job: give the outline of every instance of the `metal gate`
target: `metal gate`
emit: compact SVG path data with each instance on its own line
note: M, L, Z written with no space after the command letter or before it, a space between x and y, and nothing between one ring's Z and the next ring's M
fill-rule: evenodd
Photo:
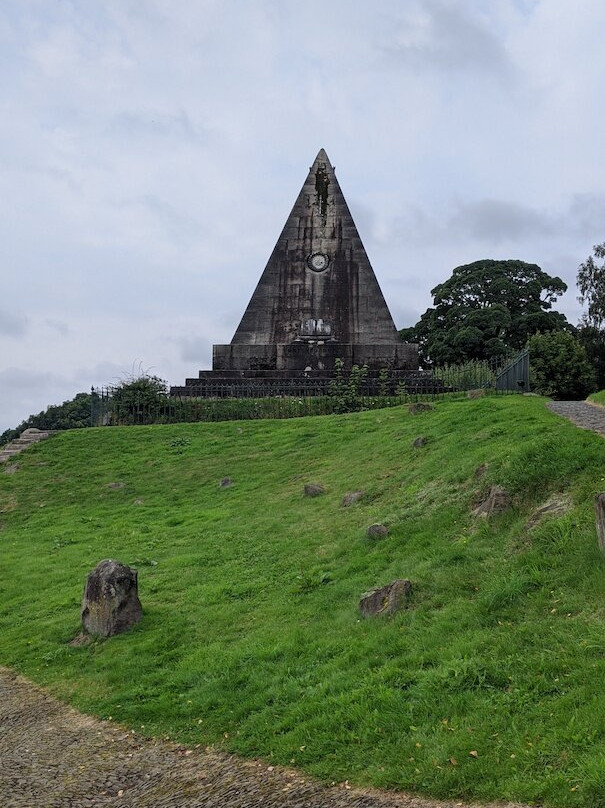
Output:
M495 381L496 390L515 392L530 392L529 367L529 350L525 349L516 356L498 372Z

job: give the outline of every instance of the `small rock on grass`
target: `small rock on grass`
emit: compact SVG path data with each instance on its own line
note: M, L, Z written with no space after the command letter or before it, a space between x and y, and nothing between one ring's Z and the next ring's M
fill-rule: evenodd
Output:
M429 439L423 436L418 436L413 442L413 448L421 448L427 444L428 440Z
M492 486L486 498L480 502L473 511L473 516L487 518L493 514L502 512L511 506L512 502L510 494L503 488L499 486Z
M100 562L88 575L82 600L81 617L84 631L89 634L107 637L126 631L141 619L142 609L138 594L138 571L115 560L107 559Z
M319 496L325 493L325 488L320 484L306 484L304 487L304 497L314 497Z
M91 643L92 639L90 635L82 631L72 639L69 643L70 646L75 647L79 647L87 645Z
M121 489L125 487L125 483L123 482L110 482L107 487L111 489L112 490L116 490Z
M485 474L489 468L489 464L485 462L481 464L475 469L474 476L475 479L481 479Z
M385 525L378 523L369 526L367 530L367 538L373 540L379 540L386 537L389 533L388 529Z
M430 403L424 402L415 402L409 404L408 407L410 414L415 415L425 412L434 411L434 405Z
M383 587L377 588L363 594L359 603L359 607L363 618L391 615L404 608L409 602L412 592L412 583L406 579L398 579Z
M556 517L564 515L570 509L571 505L569 498L562 496L553 496L534 511L527 523L526 528L531 530L539 524L544 518L549 516Z
M342 507L347 507L358 502L365 496L365 492L361 491L355 491L346 493L343 498L341 503Z
M234 484L233 483L232 479L229 477L225 477L220 481L219 486L221 489L225 489L230 487Z

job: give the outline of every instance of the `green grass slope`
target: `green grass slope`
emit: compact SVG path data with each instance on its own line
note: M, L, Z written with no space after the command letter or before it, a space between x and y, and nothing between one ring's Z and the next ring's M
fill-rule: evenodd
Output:
M592 394L588 396L587 401L598 405L605 406L605 390L601 390Z
M434 412L413 416L404 409L290 420L93 429L63 433L20 456L16 474L0 474L0 662L26 674L80 708L124 723L146 734L167 735L188 744L211 744L235 753L293 765L322 778L462 798L538 801L557 806L605 806L605 564L596 546L592 498L605 486L605 442L550 413L538 397L490 397L474 401L438 402ZM130 633L77 648L67 644L79 631L79 605L86 574L100 560L110 556L137 567L144 618ZM400 577L411 578L415 587L412 606L392 619L360 620L357 607L360 593ZM472 501L493 484L505 485L514 495L514 508L488 522L470 517ZM528 516L553 493L567 494L574 506L564 515L527 529ZM390 535L370 544L364 532L373 521L387 523ZM305 482L322 482L328 493L310 500L301 494ZM350 508L339 507L344 492L365 490L366 498ZM473 471L483 462L490 463L486 476L478 482ZM425 448L411 448L418 434L430 438ZM230 475L235 485L221 491L218 481Z

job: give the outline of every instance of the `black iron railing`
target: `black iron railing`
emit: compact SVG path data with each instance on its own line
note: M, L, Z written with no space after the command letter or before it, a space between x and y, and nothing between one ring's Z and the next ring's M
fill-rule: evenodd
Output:
M498 393L529 392L529 356L526 350L511 359L467 362L461 365L450 365L427 371L389 373L387 369L371 377L363 372L339 374L337 378L241 379L218 383L206 378L198 387L190 384L185 394L155 392L151 394L134 390L125 395L123 385L92 388L91 405L91 423L95 426L255 419L264 418L289 418L307 415L321 415L396 406L418 400L432 400L466 394L471 390Z

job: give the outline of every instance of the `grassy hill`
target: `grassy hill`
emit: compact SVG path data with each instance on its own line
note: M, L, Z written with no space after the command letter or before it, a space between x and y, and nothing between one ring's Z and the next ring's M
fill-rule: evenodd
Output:
M605 487L605 442L551 414L537 397L490 398L436 403L435 412L412 416L406 408L303 419L78 430L62 434L19 456L17 473L0 475L0 663L16 668L81 709L120 721L146 734L167 735L188 744L212 744L231 752L295 766L322 778L443 796L539 801L558 806L605 806L605 562L596 547L592 498ZM79 605L86 574L99 560L111 557L137 567L144 618L130 633L76 648L67 644L79 631ZM402 576L414 581L413 605L392 619L360 620L357 605L360 593ZM470 516L472 502L495 483L507 487L515 499L511 511L486 521ZM555 493L570 498L570 511L527 528L533 510ZM389 525L389 537L373 544L364 535L373 521ZM312 500L301 495L305 482L322 482L328 493ZM339 506L345 492L362 489L367 496L349 509ZM487 461L488 473L477 481L474 469ZM430 439L422 449L411 448L419 434ZM228 475L235 485L223 490L217 483Z

